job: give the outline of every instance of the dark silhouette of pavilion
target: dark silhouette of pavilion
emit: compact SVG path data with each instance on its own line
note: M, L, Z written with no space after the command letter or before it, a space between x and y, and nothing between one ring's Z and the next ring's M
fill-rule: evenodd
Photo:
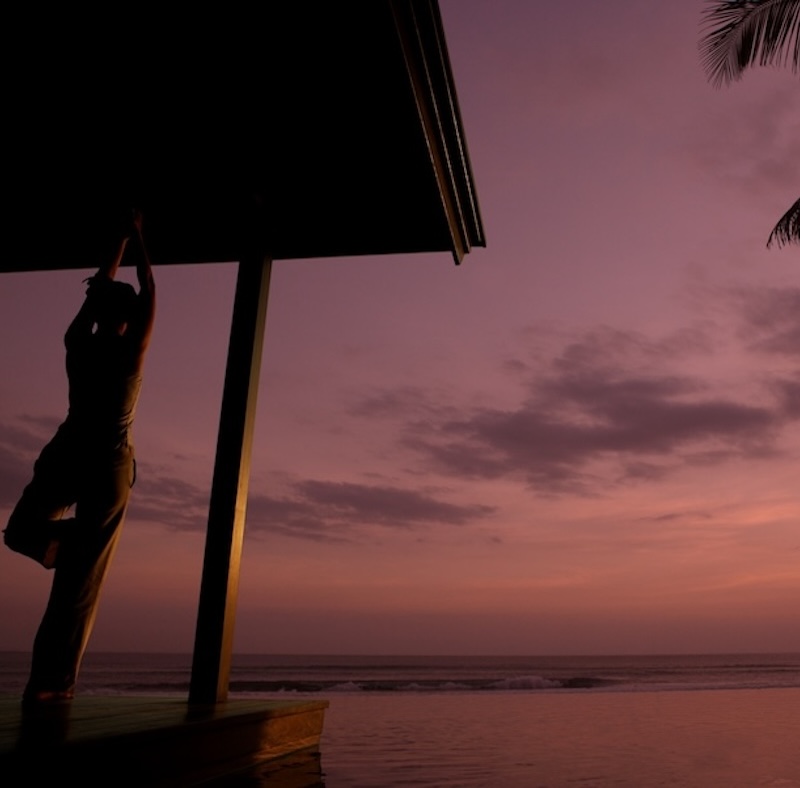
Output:
M110 218L132 204L145 212L148 246L154 265L219 262L239 265L211 499L189 703L193 707L226 701L240 554L244 527L253 421L272 259L449 251L457 264L484 237L437 0L293 0L240 8L194 5L180 16L164 8L55 6L45 12L26 4L9 11L8 30L14 30L13 70L7 76L4 178L6 195L0 272L95 268L106 246Z

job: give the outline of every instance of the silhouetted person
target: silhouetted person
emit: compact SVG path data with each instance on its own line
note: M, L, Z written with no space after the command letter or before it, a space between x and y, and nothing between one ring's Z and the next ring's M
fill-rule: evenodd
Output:
M155 287L148 255L142 239L142 214L137 211L120 239L115 256L90 279L84 303L65 334L66 364L69 387L69 410L66 418L35 463L33 477L12 513L5 531L5 545L55 570L48 604L34 642L31 673L23 698L31 703L72 699L80 663L94 622L101 586L116 544L136 473L131 431L140 388L143 362L152 332L155 309ZM113 280L125 255L134 255L139 292L131 285ZM62 517L74 505L74 517Z

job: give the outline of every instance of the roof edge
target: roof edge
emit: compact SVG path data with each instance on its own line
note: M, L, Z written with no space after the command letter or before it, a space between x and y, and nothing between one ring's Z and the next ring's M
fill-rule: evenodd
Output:
M456 265L475 246L485 246L485 239L469 157L439 8L438 0L390 0L391 7L413 94L451 237L451 247Z

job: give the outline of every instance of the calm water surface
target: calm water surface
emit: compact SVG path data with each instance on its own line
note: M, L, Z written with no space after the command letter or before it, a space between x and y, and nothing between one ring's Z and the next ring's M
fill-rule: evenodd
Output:
M437 786L444 788L557 788L561 786L622 786L633 788L743 788L800 786L800 689L637 692L510 693L503 695L470 693L430 696L413 694L333 697L326 719L321 758L325 788Z
M800 655L747 655L598 657L401 657L248 655L236 657L231 679L232 696L291 699L326 698L329 702L319 756L276 773L274 764L223 784L232 788L712 788L800 788ZM189 655L91 654L84 664L78 691L88 695L187 695ZM20 694L30 662L28 654L0 652L0 693Z

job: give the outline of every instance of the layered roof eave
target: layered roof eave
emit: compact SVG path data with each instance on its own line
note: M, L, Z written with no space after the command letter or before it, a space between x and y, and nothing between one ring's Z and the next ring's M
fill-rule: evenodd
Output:
M33 54L52 61L37 84L10 94L10 136L5 171L6 206L0 272L95 267L107 250L118 214L134 203L146 212L148 246L156 265L239 261L255 243L276 259L450 251L458 263L472 247L486 245L438 4L435 0L343 0L334 4L302 0L291 4L275 4L264 17L197 16L192 40L167 27L153 11L111 46L71 15L62 20L71 37L56 23L44 31L31 12L15 26ZM131 81L136 95L125 91ZM120 87L109 95L108 84Z

